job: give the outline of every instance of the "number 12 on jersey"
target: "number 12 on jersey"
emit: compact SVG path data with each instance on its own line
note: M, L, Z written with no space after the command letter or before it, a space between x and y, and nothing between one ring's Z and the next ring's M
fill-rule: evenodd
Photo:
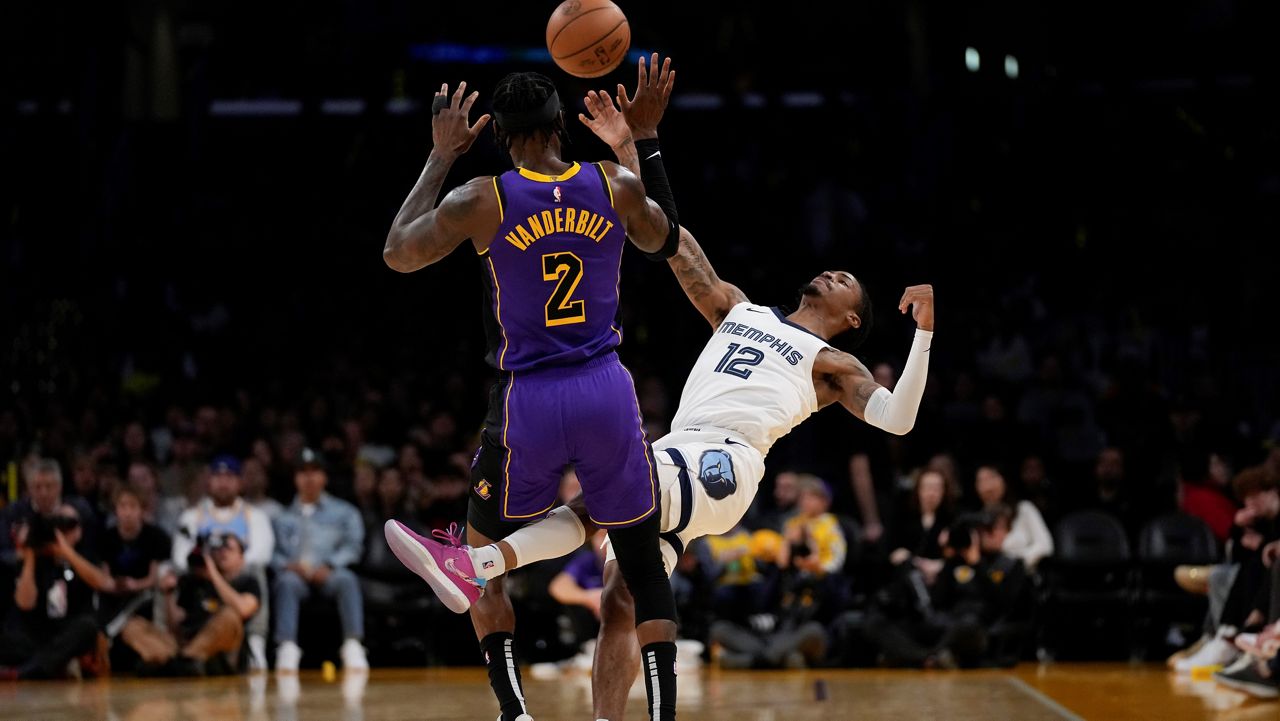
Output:
M764 353L756 348L743 347L735 342L729 345L726 353L713 370L718 373L724 373L745 379L749 378L752 373L747 367L759 365L764 360ZM734 358L735 354L740 357Z

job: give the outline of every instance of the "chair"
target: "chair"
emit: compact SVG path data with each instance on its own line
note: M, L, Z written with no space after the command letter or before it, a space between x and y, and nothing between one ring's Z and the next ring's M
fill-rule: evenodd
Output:
M1064 517L1055 528L1055 555L1039 566L1045 580L1043 607L1046 624L1041 629L1041 655L1056 656L1061 652L1076 653L1082 651L1085 657L1112 657L1116 639L1129 640L1132 604L1131 549L1125 529L1115 517L1099 511L1081 511ZM1067 649L1054 641L1068 639L1076 644Z
M1156 645L1163 645L1163 637L1154 633L1176 626L1194 632L1203 619L1207 606L1206 598L1185 592L1177 586L1173 578L1174 568L1185 564L1204 565L1216 562L1219 556L1217 542L1211 530L1201 519L1185 514L1171 514L1154 519L1145 526L1139 536L1138 566L1135 576L1135 619L1139 638L1143 640L1141 647L1144 651Z

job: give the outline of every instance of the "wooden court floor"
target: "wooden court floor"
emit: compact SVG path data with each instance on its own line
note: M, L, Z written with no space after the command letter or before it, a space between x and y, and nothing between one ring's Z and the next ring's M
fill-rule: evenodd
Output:
M799 672L705 672L680 678L679 718L683 721L805 721L859 719L989 720L1148 719L1154 721L1280 719L1280 704L1255 701L1209 682L1179 681L1157 666L1059 664L1045 667L1029 665L1010 672L937 672L830 670ZM35 721L167 721L178 719L205 721L490 721L498 714L481 669L446 670L376 670L366 678L355 676L326 682L319 673L305 673L289 682L265 676L192 680L115 679L106 681L17 683L0 682L0 719ZM526 692L535 721L590 721L589 677L571 674L548 680L527 680ZM637 685L626 717L632 721L645 721L643 690Z

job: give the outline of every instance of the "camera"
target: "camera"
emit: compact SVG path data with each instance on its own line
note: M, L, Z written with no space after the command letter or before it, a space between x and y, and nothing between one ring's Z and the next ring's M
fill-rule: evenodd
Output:
M192 569L202 568L204 564L204 558L207 554L219 549L226 545L226 536L222 534L214 534L204 533L197 536L195 543L187 559L188 567Z
M66 533L73 530L79 526L79 519L69 516L36 514L30 518L27 525L28 529L25 543L30 548L38 550L54 543L56 539L55 532L59 531Z
M984 520L981 514L964 514L955 520L948 529L947 547L960 555L968 550L973 543L973 534L984 525Z

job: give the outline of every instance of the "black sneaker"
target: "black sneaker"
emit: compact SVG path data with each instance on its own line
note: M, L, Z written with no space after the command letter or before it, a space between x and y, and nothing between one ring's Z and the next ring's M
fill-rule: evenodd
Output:
M1280 681L1273 677L1264 675L1266 669L1256 662L1228 672L1224 671L1213 674L1214 680L1230 688L1242 691L1258 698L1272 699L1280 697Z
M199 660L189 657L180 655L173 658L165 667L165 675L177 677L197 677L206 675L205 670L205 664Z

